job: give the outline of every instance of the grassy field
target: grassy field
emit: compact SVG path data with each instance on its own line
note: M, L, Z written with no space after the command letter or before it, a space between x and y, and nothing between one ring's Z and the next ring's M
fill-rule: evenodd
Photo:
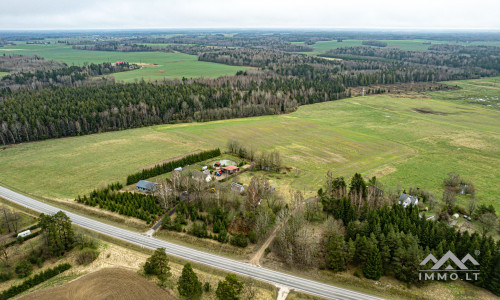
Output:
M0 72L0 77L1 77L5 76L9 74L8 72Z
M466 104L470 104L481 107L487 107L496 109L500 109L500 77L495 77L489 78L475 80L461 81L451 81L446 83L461 87L462 89L457 91L439 92L434 92L427 94L436 99L449 100L454 101L457 103Z
M145 65L142 69L126 72L119 73L112 75L118 80L128 82L143 78L146 80L161 80L166 77L169 78L216 77L235 74L238 70L245 69L244 67L231 66L215 63L198 61L197 56L180 53L142 52L119 52L97 51L76 50L64 45L28 45L19 43L14 46L0 48L0 53L27 55L38 55L50 60L62 61L70 65L80 65L85 62L94 63L125 61L132 63L137 63Z
M387 48L397 48L402 50L423 51L427 50L431 44L424 44L425 42L429 42L432 44L445 44L472 45L481 45L496 46L500 46L500 42L482 42L462 43L438 41L422 40L383 40L388 44ZM331 49L335 49L341 47L349 47L362 46L362 40L345 40L342 42L338 42L335 40L330 41L319 41L313 45L308 45L316 50L312 52L303 52L304 54L315 55L321 54ZM298 42L297 44L303 44L305 43Z
M322 185L326 170L333 170L335 175L351 176L356 171L370 176L375 175L386 185L418 186L432 191L440 197L442 190L442 181L449 172L456 172L476 183L478 201L500 208L500 203L496 201L500 188L496 183L500 181L500 130L497 110L457 102L423 98L399 98L388 95L370 96L299 107L298 111L289 115L268 116L201 123L156 126L130 130L16 145L2 148L0 152L0 183L37 195L59 198L71 198L114 181L124 181L126 176L144 166L197 149L224 148L227 140L233 138L262 150L276 149L283 153L285 164L300 168L300 173L275 179L295 188L314 191ZM460 95L463 91L439 92L446 95L454 93Z

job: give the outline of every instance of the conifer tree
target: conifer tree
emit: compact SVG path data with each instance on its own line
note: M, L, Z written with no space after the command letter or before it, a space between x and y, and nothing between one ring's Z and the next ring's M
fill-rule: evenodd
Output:
M179 294L184 297L188 299L200 299L202 292L202 283L198 279L197 275L193 270L190 263L187 263L184 267L181 275L178 282L178 286Z
M370 279L377 280L382 276L383 272L382 262L381 258L380 253L377 247L373 247L369 256L367 260L363 266L363 273L366 278Z

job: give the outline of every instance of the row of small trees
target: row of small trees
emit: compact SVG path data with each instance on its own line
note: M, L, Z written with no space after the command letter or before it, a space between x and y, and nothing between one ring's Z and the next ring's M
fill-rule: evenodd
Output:
M147 222L148 224L156 219L160 215L164 212L157 198L153 196L136 193L122 192L117 191L122 185L113 184L101 190L93 190L88 197L86 195L77 197L75 201L91 206L98 206L101 208L124 215L138 218Z
M153 177L166 173L173 171L175 168L182 167L213 158L221 155L220 148L211 150L203 151L199 153L189 155L177 160L170 161L153 167L148 169L145 169L139 172L132 174L127 177L127 185L135 183L141 180L147 179Z
M55 267L41 272L28 279L24 280L22 284L18 285L15 285L4 291L0 295L0 299L2 300L11 298L49 279L56 276L65 271L71 268L71 264L65 263L59 265Z

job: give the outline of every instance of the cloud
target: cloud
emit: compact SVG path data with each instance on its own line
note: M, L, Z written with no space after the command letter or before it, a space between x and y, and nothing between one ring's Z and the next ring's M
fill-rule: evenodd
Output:
M198 0L89 0L85 1L65 0L16 0L3 2L0 14L0 30L17 29L116 29L139 28L357 28L412 28L435 29L500 29L500 19L498 15L500 8L500 1L494 0L459 1L437 0L403 1L389 0L374 1L370 0L329 1L311 0L306 1L262 0L247 1L235 0L202 1Z

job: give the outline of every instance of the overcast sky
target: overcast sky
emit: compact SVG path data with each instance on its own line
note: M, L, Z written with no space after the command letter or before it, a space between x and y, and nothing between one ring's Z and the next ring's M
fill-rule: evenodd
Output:
M500 29L500 0L411 0L331 0L327 1L313 0L245 0L124 0L2 0L0 7L0 30L19 29L115 29L148 28L386 28L419 29Z

